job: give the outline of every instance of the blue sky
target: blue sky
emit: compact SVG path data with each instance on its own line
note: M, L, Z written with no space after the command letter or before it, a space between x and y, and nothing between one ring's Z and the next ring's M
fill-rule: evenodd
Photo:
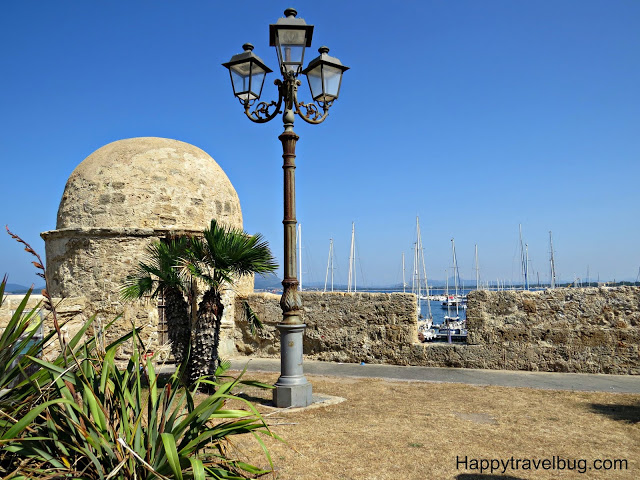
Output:
M247 42L255 44L255 52L275 71L277 61L274 49L268 46L268 27L291 5L315 28L310 60L323 44L348 67L339 99L322 125L313 126L297 120L297 215L303 230L303 282L324 280L330 238L335 239L336 282L346 282L351 226L355 221L360 281L370 285L401 282L401 254L405 252L409 271L415 237L415 218L419 214L429 277L442 280L451 264L451 238L455 238L460 274L474 279L474 245L478 245L481 277L486 280L519 281L518 224L529 247L531 275L548 282L549 231L553 232L557 271L562 279L594 278L635 280L640 264L640 210L637 199L640 165L640 2L635 0L443 1L309 1L287 2L144 1L68 2L4 1L0 7L0 136L2 209L0 221L44 253L40 232L55 228L57 208L68 176L84 158L110 141L139 136L169 137L191 143L208 152L228 174L240 197L246 231L262 233L282 260L282 187L280 119L259 126L249 121L232 95L228 72L221 66ZM7 272L12 283L38 283L27 253L4 233L0 233L0 273ZM273 99L276 93L273 73L267 79L262 99ZM298 97L310 99L305 81Z

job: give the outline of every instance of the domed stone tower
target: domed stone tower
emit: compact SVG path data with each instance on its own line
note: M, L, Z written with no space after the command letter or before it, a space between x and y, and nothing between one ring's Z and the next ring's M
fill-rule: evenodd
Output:
M45 243L50 294L55 297L71 297L84 299L83 313L85 317L94 314L106 321L123 314L118 326L106 335L113 338L131 328L132 322L145 328L145 337L160 345L166 341L166 328L163 324L162 305L159 310L156 301L122 303L119 292L124 280L145 256L145 249L150 243L181 233L197 234L210 224L211 219L242 229L242 214L237 193L223 170L206 152L192 145L175 140L160 138L134 138L113 142L97 150L80 163L68 179L58 211L56 230L41 233ZM228 331L233 325L233 292L227 292L224 326ZM252 279L237 286L241 293L249 293L254 288ZM233 348L231 331L226 333L227 342L221 345L221 353Z

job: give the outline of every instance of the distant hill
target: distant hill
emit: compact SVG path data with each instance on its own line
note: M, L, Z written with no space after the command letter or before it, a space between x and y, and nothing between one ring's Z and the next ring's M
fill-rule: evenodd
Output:
M277 275L273 274L269 274L264 277L260 275L255 275L254 289L259 290L267 290L282 289L282 281Z
M30 287L18 284L7 283L5 287L5 294L23 294L28 291ZM34 287L33 292L36 294L40 294L41 290L44 289L44 285L39 287Z

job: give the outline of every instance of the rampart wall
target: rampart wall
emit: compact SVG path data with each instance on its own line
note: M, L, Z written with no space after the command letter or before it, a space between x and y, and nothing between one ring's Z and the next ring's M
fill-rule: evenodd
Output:
M469 296L467 313L469 336L467 345L418 342L416 320L417 314L415 296L408 294L302 292L306 326L304 352L307 358L330 361L380 363L404 365L441 366L494 369L624 374L640 374L640 288L636 287L559 289L536 292L472 292ZM238 299L237 303L246 299L266 326L254 337L248 331L246 319L236 316L236 347L241 354L260 356L279 356L279 336L275 326L280 322L281 314L278 295L256 293ZM236 313L243 310L237 305Z
M599 288L565 288L536 292L471 292L468 300L467 319L469 335L467 344L419 343L417 336L417 307L414 295L400 293L338 293L302 292L304 319L307 325L304 338L304 353L307 358L325 361L520 370L623 374L640 374L640 287ZM282 320L278 294L254 293L235 298L235 322L223 325L226 341L220 353L224 356L239 354L267 357L280 355L279 334L275 326ZM61 321L69 321L65 329L70 336L86 319L86 311L92 311L84 297L70 297L57 304ZM0 309L0 328L4 327L23 296L8 296ZM265 326L254 335L250 334L242 303L246 300ZM33 307L42 297L34 295L30 300L29 308ZM135 314L124 311L129 326ZM151 324L145 334L151 337L155 334ZM138 319L137 324L144 326L146 319Z

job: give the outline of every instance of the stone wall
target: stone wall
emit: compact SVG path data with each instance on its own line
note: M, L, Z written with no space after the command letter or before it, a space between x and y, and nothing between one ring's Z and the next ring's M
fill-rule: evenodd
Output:
M564 288L535 292L475 292L469 296L468 314L469 344L485 347L486 354L480 367L551 371L624 374L640 374L640 287L603 288Z
M469 336L467 345L430 343L419 343L417 337L417 310L415 296L410 294L302 292L304 313L303 318L307 325L304 340L304 353L307 358L327 361L473 368L623 374L640 374L640 287L557 289L538 292L472 292L469 296L467 313ZM222 357L240 354L272 357L280 355L279 335L276 326L281 321L280 296L266 293L245 294L234 299L228 296L228 313L235 313L235 322L227 319L223 325L223 335L226 340L221 347ZM64 319L71 319L67 332L70 336L92 310L86 297L78 296L65 299L57 308ZM147 338L154 336L155 324L136 317L136 312L155 312L155 305L148 304L146 310L140 306L122 306L125 317L145 327ZM243 305L246 300L265 325L254 336L249 331ZM0 309L0 329L4 325L23 297L9 295ZM40 297L32 296L33 305Z
M640 374L640 287L611 288L557 289L539 292L472 292L469 296L467 314L469 335L468 344L419 343L417 339L416 308L415 296L409 294L351 293L327 293L303 292L304 320L307 325L303 354L309 359L357 363L361 362L409 365L521 370L625 374ZM236 300L236 312L242 312L241 303L246 300L264 323L265 328L252 337L242 314L236 317L236 348L241 354L261 356L279 356L279 337L275 326L281 319L279 296L270 294L253 294Z
M169 346L159 345L158 329L159 315L156 300L124 301L120 298L120 291L127 276L132 274L140 261L145 261L146 247L169 234L193 234L199 232L189 231L173 231L136 228L69 228L42 233L46 241L47 273L52 296L64 298L85 296L83 315L86 319L95 314L98 320L106 322L119 318L106 333L106 341L109 343L131 331L133 325L143 328L140 336L149 346L151 350L169 351ZM223 295L223 302L226 306L223 318L223 326L221 334L221 352L228 354L233 351L234 292L228 289ZM237 281L235 287L238 292L247 293L253 291L253 275ZM126 358L129 352L124 348L119 355Z
M61 332L64 340L70 340L75 334L85 324L86 318L83 312L86 308L86 299L83 297L70 297L63 299L54 299L53 302L56 306L56 310L59 323L61 326ZM23 316L33 311L32 317L34 324L42 322L42 328L41 332L44 337L54 328L51 313L43 308L44 298L42 295L30 295L23 311ZM26 295L6 295L3 300L0 306L0 332L4 329L24 299ZM45 351L45 357L54 357L59 350L59 342L55 338Z
M304 354L309 358L328 361L407 364L402 358L417 340L417 305L413 294L387 293L302 292L303 319L307 326L304 337ZM280 351L279 334L275 326L282 321L282 313L279 303L280 295L257 293L236 298L236 312L243 312L242 302L246 300L265 326L255 336L250 333L245 315L236 316L236 347L241 354L263 356L278 356Z

